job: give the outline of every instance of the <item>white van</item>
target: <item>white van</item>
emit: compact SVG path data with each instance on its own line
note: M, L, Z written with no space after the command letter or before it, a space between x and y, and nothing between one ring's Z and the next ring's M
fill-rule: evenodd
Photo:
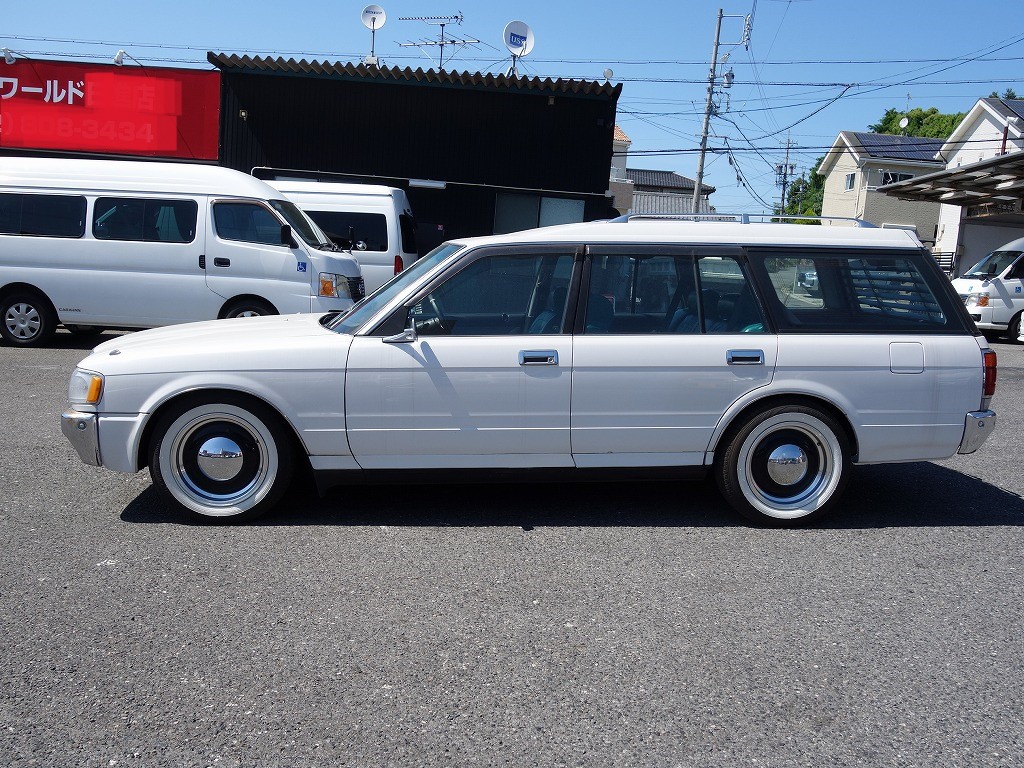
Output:
M339 251L307 216L275 189L245 173L208 165L102 160L0 157L0 334L10 344L29 346L46 342L60 322L74 332L93 332L105 328L145 328L206 319L347 309L364 294L359 265L350 255Z
M413 215L406 193L400 189L387 186L269 178L266 182L283 193L313 219L336 244L351 251L360 264L367 292L371 293L418 258Z
M1011 341L1017 341L1021 331L1021 318L1024 311L1024 237L1006 244L986 256L959 278L952 281L954 287L966 306L977 327L991 340L1005 332Z

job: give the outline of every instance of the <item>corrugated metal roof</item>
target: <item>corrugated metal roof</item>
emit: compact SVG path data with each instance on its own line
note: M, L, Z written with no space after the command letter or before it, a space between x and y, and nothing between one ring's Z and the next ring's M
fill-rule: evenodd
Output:
M616 85L605 82L574 80L530 78L500 74L441 71L393 67L379 67L339 62L335 63L277 58L242 56L208 52L207 57L210 64L226 72L245 72L278 75L307 76L380 82L399 82L440 86L461 86L523 92L533 91L590 96L605 96L617 99L622 87L621 83Z
M945 140L932 138L862 132L843 132L852 137L866 156L878 159L902 160L918 162L934 162L937 166L941 165L941 161L936 161L934 156L941 148Z
M671 171L626 168L626 177L638 186L651 187L656 187L664 189L675 189L693 191L695 184L694 180ZM709 194L715 191L714 187L702 184L702 194Z

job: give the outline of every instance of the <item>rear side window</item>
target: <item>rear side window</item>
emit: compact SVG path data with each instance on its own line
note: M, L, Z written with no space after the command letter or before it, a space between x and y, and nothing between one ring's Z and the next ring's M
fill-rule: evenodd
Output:
M97 199L94 209L93 234L97 239L112 240L183 243L192 242L195 237L198 205L194 200L182 200L104 197Z
M386 251L388 247L387 221L384 214L353 212L321 211L306 210L306 212L328 236L335 244L347 249L351 247L358 251Z
M35 236L74 238L81 238L85 233L86 201L83 196L65 195L23 194L0 194L0 233Z
M418 253L418 248L416 238L416 226L415 219L411 216L407 214L401 214L399 217L400 233L402 242L402 249L403 253Z
M764 274L773 289L775 314L781 331L836 333L931 332L958 332L964 330L964 324L948 283L942 275L926 268L924 255L917 253L832 253L774 254L763 260Z

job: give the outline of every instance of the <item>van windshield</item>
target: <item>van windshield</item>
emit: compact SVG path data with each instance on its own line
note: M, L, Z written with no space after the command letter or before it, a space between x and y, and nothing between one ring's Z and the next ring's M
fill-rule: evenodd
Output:
M1015 250L995 251L986 256L977 264L965 273L963 277L985 278L1002 274L1009 266L1021 256L1024 252Z
M407 269L401 272L375 292L355 305L346 313L339 315L325 326L339 333L353 333L393 299L440 263L462 249L463 245L445 243Z
M269 200L270 204L286 221L300 238L309 245L319 248L325 247L335 249L334 245L323 231L304 213L293 202L282 200Z

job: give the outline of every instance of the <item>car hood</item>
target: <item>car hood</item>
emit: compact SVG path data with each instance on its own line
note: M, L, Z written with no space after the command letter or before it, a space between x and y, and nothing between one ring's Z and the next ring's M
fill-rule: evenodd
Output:
M330 331L321 325L319 313L207 321L170 326L127 334L107 341L94 348L91 355L80 363L80 367L109 375L206 370L271 370L329 366L336 359L343 360L351 337Z
M960 277L951 281L953 287L956 292L961 295L970 293L988 285L990 282L989 278L984 279L972 277Z

